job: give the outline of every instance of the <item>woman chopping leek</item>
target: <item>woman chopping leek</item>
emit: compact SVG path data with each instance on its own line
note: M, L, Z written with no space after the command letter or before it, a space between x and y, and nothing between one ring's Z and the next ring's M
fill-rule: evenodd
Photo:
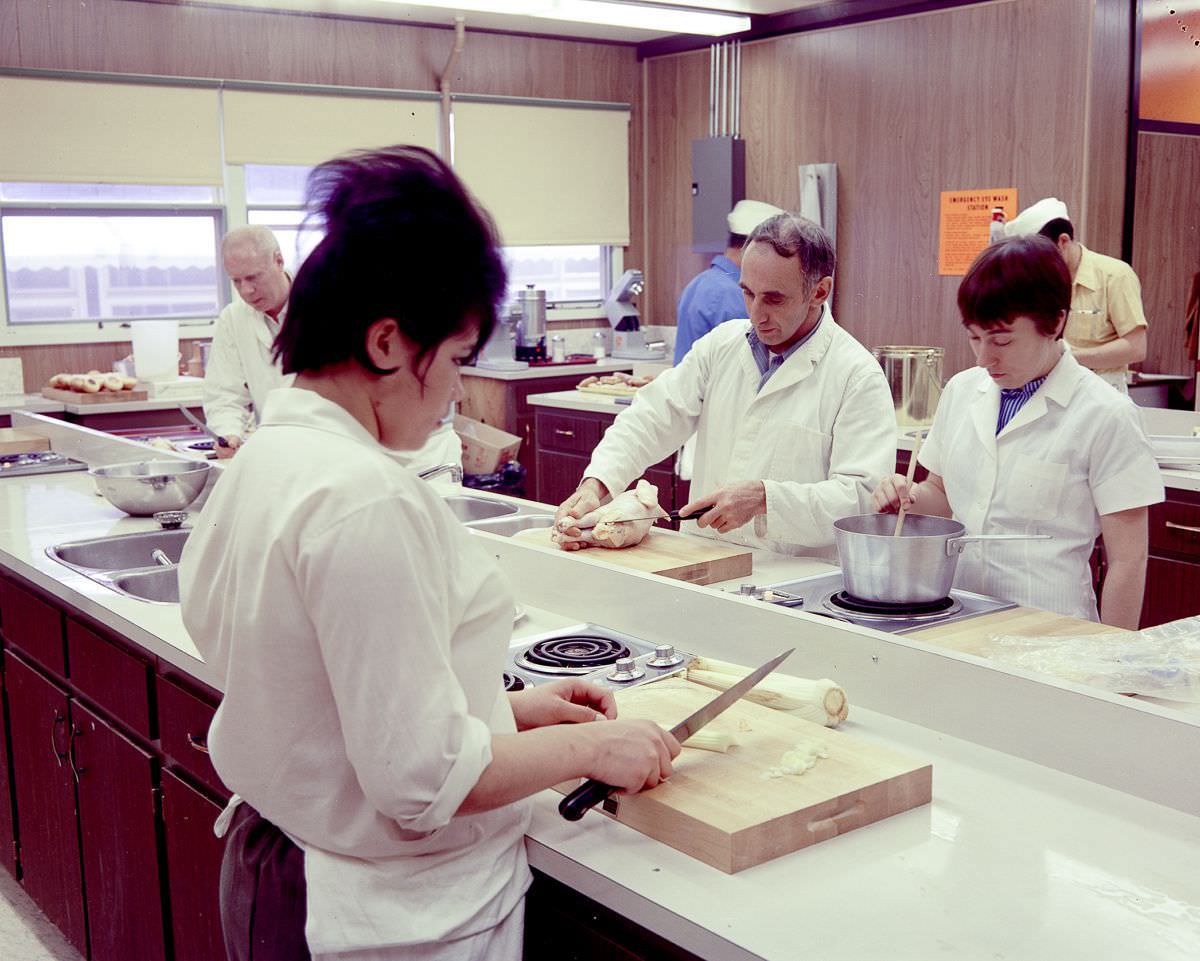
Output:
M904 501L913 512L953 517L971 533L1049 534L1051 539L970 544L960 560L954 585L1024 605L1083 619L1098 619L1089 561L1096 536L1102 533L1108 564L1098 618L1107 624L1135 630L1138 626L1145 580L1148 506L1165 498L1160 473L1133 403L1076 361L1060 339L1072 296L1070 275L1054 244L1036 236L1006 240L984 250L970 267L958 290L958 306L978 365L955 376L947 384L919 458L930 476L910 489L900 474L883 480L872 496L876 511L896 511Z
M295 385L270 394L260 428L225 472L189 538L180 569L184 623L225 690L208 738L212 762L237 796L222 871L222 920L231 961L254 958L517 959L522 953L523 897L530 880L524 849L529 795L572 777L594 777L633 792L669 776L678 743L649 722L616 721L612 694L574 680L505 695L501 674L512 630L513 597L498 568L428 485L389 458L389 451L421 448L461 389L459 367L490 334L506 279L491 223L440 159L420 148L399 147L338 158L316 168L308 181L310 201L327 233L298 273L276 350Z

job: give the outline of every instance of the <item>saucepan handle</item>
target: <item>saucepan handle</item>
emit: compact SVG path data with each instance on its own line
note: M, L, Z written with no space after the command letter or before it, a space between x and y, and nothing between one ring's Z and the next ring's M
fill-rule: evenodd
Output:
M983 534L979 535L964 535L948 539L945 546L947 557L963 553L966 543L984 541L1048 540L1053 538L1047 534L1030 535L1020 534Z

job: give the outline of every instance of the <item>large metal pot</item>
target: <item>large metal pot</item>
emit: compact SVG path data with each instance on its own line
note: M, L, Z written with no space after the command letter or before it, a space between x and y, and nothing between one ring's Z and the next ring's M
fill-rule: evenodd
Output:
M1049 539L1049 535L999 534L987 535L966 535L964 526L955 520L935 516L912 514L906 516L900 537L893 536L897 519L895 514L869 514L842 518L834 522L836 541L846 592L863 601L891 604L931 603L949 596L959 556L968 543L978 541Z
M205 461L181 461L163 459L93 468L88 472L93 476L98 491L114 506L132 516L150 516L157 512L180 510L193 502L204 489L211 465Z
M942 368L945 349L938 347L886 345L872 348L872 352L880 364L891 388L898 426L927 426L932 424L942 389Z

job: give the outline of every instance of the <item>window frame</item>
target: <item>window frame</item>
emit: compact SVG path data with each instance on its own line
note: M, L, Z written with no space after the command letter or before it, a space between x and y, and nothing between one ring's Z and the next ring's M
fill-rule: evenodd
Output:
M161 319L178 321L181 337L196 338L211 336L215 329L216 315L230 302L231 292L229 283L218 283L219 306L215 315L176 315L168 317L109 318L78 321L42 321L11 323L8 314L7 272L3 234L0 229L0 346L6 347L123 342L131 340L130 324ZM183 215L211 217L213 222L214 250L219 276L221 271L220 242L227 229L227 208L218 196L212 201L197 203L125 202L121 203L57 201L53 202L0 200L0 220L10 214L65 217L87 215L110 217L114 216Z

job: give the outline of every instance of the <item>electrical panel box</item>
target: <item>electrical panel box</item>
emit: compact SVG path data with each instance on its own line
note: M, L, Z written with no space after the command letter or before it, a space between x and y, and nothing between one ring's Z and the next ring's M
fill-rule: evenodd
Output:
M692 141L692 221L693 229L692 250L698 252L719 253L725 250L729 234L727 216L737 202L745 198L745 140L732 137L713 137Z

